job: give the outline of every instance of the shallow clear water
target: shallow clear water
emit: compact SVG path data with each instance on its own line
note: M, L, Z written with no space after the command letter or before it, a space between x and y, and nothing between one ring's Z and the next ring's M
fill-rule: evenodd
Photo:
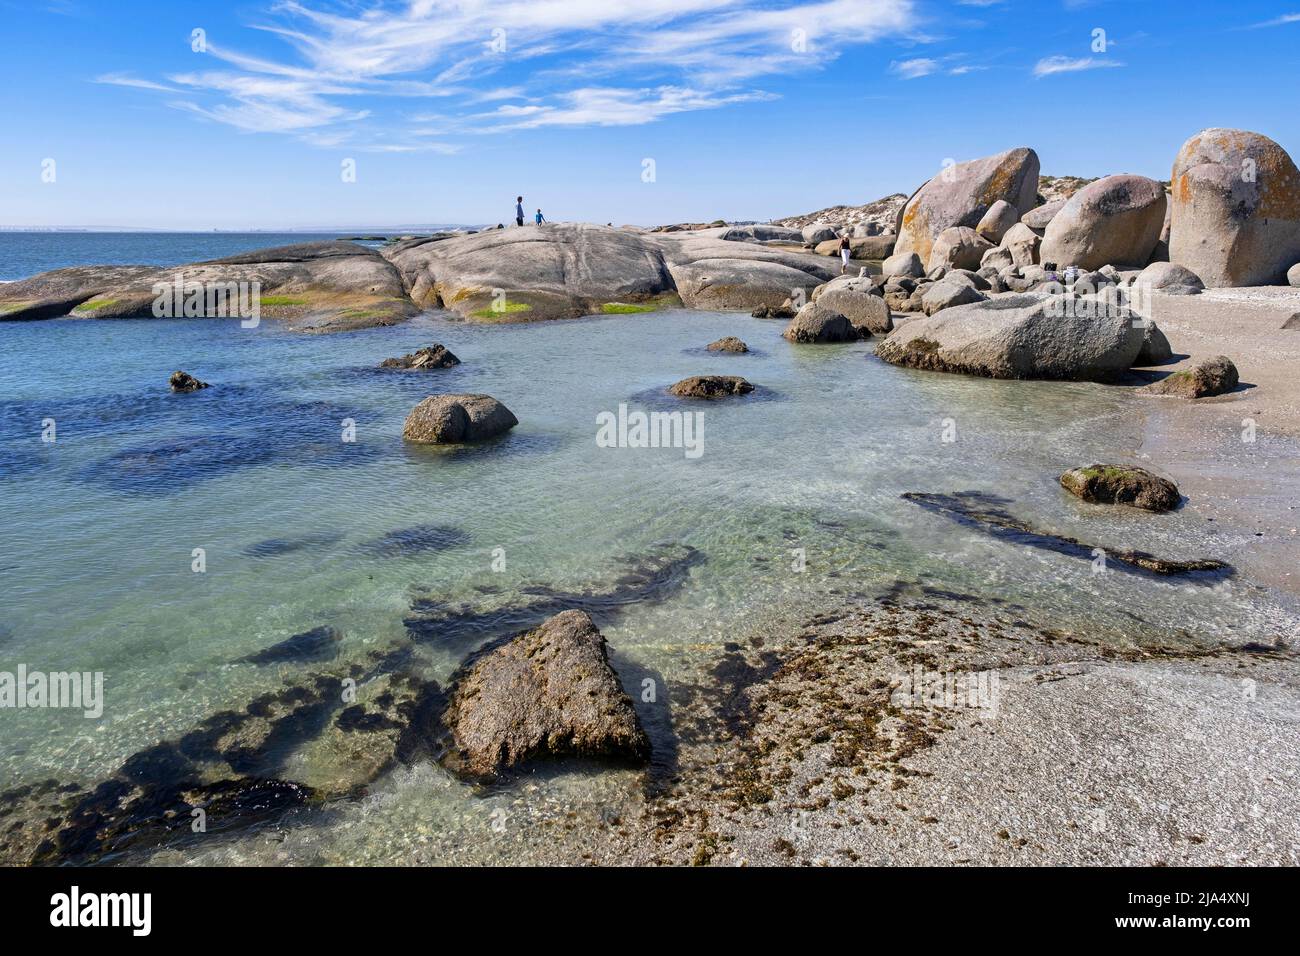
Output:
M766 626L784 626L844 595L881 595L900 581L1000 597L1032 617L1113 634L1189 629L1202 639L1239 639L1295 626L1290 601L1241 579L1194 584L1112 571L1095 575L1091 561L995 539L900 499L902 492L984 491L1003 497L1017 517L1094 544L1143 549L1167 557L1229 557L1246 535L1181 513L1159 516L1087 507L1063 494L1055 478L1067 466L1126 457L1141 441L1139 414L1126 391L1087 384L999 382L902 370L876 361L868 344L795 348L778 337L784 323L714 313L670 313L525 325L473 326L430 315L400 327L318 337L216 321L58 321L0 326L5 345L0 363L0 669L105 671L107 704L99 721L56 710L3 712L0 777L7 785L51 776L84 782L112 772L126 756L310 668L312 664L236 662L296 634L329 624L343 633L340 659L408 643L412 600L428 598L489 608L517 598L525 586L607 589L625 570L620 560L683 544L698 549L700 560L656 601L629 604L600 621L628 687L652 674L666 693L706 669L725 643ZM280 844L252 836L204 851L215 861L294 859L303 861L492 859L515 845L482 838L488 813L506 804L523 820L551 805L603 805L632 785L628 773L547 772L533 785L481 800L433 766L395 773L366 800L339 809ZM400 436L405 415L424 395L440 391L491 393L518 414L520 425L502 439L460 451L406 446ZM703 411L704 454L692 460L680 449L598 448L596 418L625 401L634 409ZM706 372L742 374L760 387L752 396L716 403L677 403L661 391L680 377ZM430 677L444 678L485 633L453 628L422 636L416 650ZM458 368L426 373L379 372L379 361L437 341L463 359ZM193 395L171 395L166 377L179 367L216 386ZM709 355L701 346L733 333L757 351L745 356ZM57 441L42 443L43 420L56 421ZM206 551L206 572L190 569L196 547ZM807 571L793 572L794 548L806 553ZM346 419L355 423L355 442L342 441Z

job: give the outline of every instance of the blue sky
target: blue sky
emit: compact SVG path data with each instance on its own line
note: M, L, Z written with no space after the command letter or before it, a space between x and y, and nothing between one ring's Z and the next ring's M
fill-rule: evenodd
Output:
M66 0L0 0L0 225L237 228L381 227L505 221L519 192L551 219L650 224L688 220L770 218L909 191L943 165L1021 145L1037 149L1045 173L1093 176L1128 171L1166 179L1180 143L1203 127L1232 126L1264 132L1300 157L1300 122L1295 79L1300 61L1300 2L1177 0L742 0L255 0L227 3ZM356 181L341 175L350 159ZM52 159L53 183L41 179Z

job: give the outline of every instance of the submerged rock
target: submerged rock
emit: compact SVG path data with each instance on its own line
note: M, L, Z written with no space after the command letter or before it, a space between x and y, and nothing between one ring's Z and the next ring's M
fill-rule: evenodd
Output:
M1234 573L1232 567L1221 561L1210 559L1179 560L1161 558L1142 551L1102 548L1062 535L1039 529L1011 515L1004 506L1010 503L1007 499L979 492L968 491L951 494L905 493L902 498L960 523L1016 545L1027 546L1092 561L1099 550L1115 563L1116 569L1133 573L1148 572L1161 575L1199 574L1215 578L1229 576Z
M196 391L210 387L209 383L201 381L184 371L178 370L170 375L169 384L172 392L184 393Z
M1182 499L1175 484L1142 468L1122 465L1094 464L1090 466L1072 469L1059 476L1060 483L1066 490L1087 502L1113 504L1125 504L1148 511L1163 512L1177 508Z
M343 635L335 627L325 625L293 636L261 651L236 659L237 663L267 664L289 662L323 661L334 658Z
M396 358L390 358L383 361L379 367L383 368L395 368L413 370L448 368L460 364L460 360L440 343L433 346L420 349L415 352Z
M749 351L748 346L741 340L734 336L727 336L709 344L706 349L713 352L744 353Z
M364 550L374 555L382 557L395 557L445 551L462 545L470 541L470 536L462 530L453 526L434 524L421 524L384 533L366 545Z
M1219 395L1232 391L1239 383L1238 371L1230 359L1225 356L1218 356L1201 362L1189 369L1177 371L1167 377L1140 390L1150 394L1171 395L1189 398L1199 398Z
M769 306L758 306L751 311L751 316L755 318L772 319L791 319L797 314L797 310L787 304L783 304L775 307Z
M445 759L446 765L463 776L492 779L535 758L569 756L613 758L644 761L649 753L649 743L635 710L608 660L606 641L586 612L573 610L561 612L535 628L480 656L456 678L442 722L455 742Z
M508 408L490 396L479 394L446 394L427 397L414 408L406 420L403 431L404 440L418 443L451 444L478 441L503 433L518 424L518 420Z
M744 378L737 376L706 375L688 377L669 387L670 394L678 397L712 399L735 395L746 394L754 390L754 386Z

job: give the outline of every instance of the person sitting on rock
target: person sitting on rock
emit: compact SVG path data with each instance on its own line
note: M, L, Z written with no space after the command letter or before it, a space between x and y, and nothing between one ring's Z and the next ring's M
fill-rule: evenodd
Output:
M535 219L535 224L540 227L546 221L540 208L536 210Z
M523 196L517 197L516 218L517 226L522 227L524 224L525 213L522 204Z
M846 273L850 262L852 253L851 248L851 244L847 231L841 235L839 248L842 260L841 276Z

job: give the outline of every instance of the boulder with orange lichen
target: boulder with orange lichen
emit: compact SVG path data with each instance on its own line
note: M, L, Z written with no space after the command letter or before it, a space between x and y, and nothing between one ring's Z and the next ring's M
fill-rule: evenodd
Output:
M1285 150L1271 139L1253 132L1218 128L1204 130L1184 143L1173 166L1169 259L1193 271L1209 288L1285 284L1287 269L1300 259L1300 171Z

